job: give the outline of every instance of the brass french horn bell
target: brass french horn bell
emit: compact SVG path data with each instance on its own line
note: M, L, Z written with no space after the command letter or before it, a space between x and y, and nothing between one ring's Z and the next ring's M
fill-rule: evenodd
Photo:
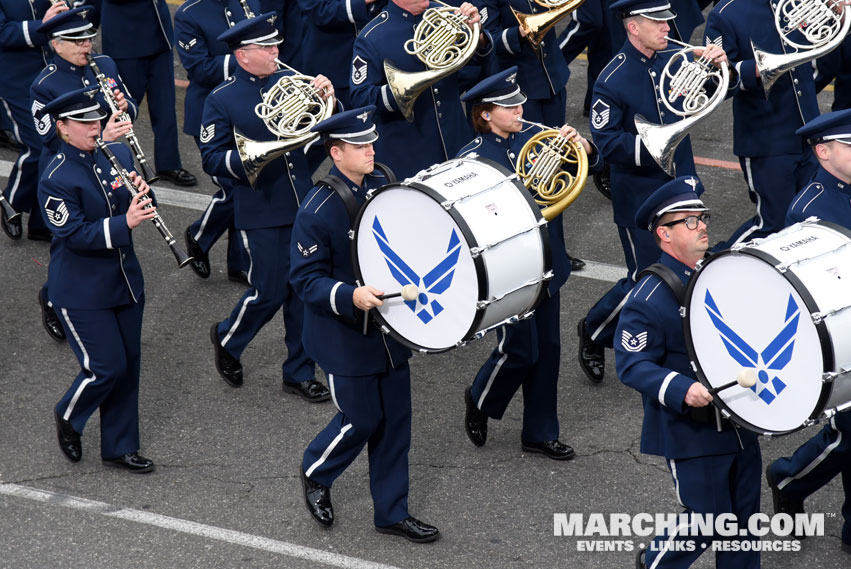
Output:
M522 13L512 7L511 10L518 22L519 26L524 32L528 41L537 50L548 32L561 20L583 5L584 0L534 0L539 5L551 9L545 12L534 14L528 14Z

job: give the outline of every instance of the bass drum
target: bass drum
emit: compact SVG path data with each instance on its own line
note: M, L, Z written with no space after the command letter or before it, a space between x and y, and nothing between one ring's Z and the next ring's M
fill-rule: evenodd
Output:
M399 291L403 285L413 284L419 290L416 300L390 299L371 312L383 331L412 348L424 352L441 352L480 337L491 329L529 316L546 293L546 282L551 277L549 244L546 223L529 193L514 175L490 160L469 156L439 164L405 181L387 185L373 192L362 208L354 225L353 238L354 271L360 283L372 285L386 293Z
M694 275L687 290L685 327L686 341L692 363L700 380L708 389L733 381L743 369L753 370L758 378L755 386L748 388L735 386L715 394L715 402L727 416L743 427L765 435L785 434L826 418L851 405L851 340L851 237L851 232L837 225L812 219L792 226L767 238L745 243L711 257Z

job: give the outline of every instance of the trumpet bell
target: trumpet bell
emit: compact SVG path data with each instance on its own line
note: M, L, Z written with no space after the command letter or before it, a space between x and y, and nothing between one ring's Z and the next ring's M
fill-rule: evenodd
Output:
M566 0L562 2L544 1L535 1L540 5L553 8L545 12L536 14L528 14L522 13L511 7L512 12L517 20L520 28L526 33L526 38L535 49L539 48L547 33L562 19L570 14L581 6L585 0Z
M238 155L241 161L250 185L253 187L261 171L273 160L308 143L312 140L318 138L318 134L310 133L297 137L268 141L258 141L252 140L235 130L234 137Z

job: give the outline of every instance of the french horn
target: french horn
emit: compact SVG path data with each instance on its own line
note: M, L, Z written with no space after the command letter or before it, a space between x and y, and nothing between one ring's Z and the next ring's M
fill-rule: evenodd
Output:
M643 144L659 166L670 176L675 177L674 154L677 146L687 135L689 130L716 110L723 101L729 84L729 70L726 64L717 69L708 58L702 57L692 61L688 56L697 49L706 49L709 45L702 47L688 45L666 37L671 42L686 46L674 54L663 69L659 81L658 91L662 104L671 112L683 119L670 124L658 125L650 122L640 114L635 114L634 123ZM706 86L710 83L714 83L714 89L710 94ZM672 73L672 68L676 63L680 64L676 72Z
M586 0L534 0L536 4L549 9L545 12L534 14L528 14L522 13L512 7L511 10L518 22L519 27L524 31L526 39L530 42L533 48L537 50L548 32L561 20L579 8Z
M314 77L299 73L279 60L276 60L279 66L287 68L295 74L281 77L263 97L262 101L255 106L255 115L262 120L267 128L278 139L270 141L254 141L234 130L234 137L238 154L249 182L253 187L262 169L273 160L316 139L319 135L310 131L313 126L330 117L333 112L333 101L328 101L312 84Z
M774 9L775 26L783 44L795 51L791 53L775 54L760 50L751 40L751 45L764 92L767 97L771 88L781 75L799 65L816 59L825 55L840 46L851 27L851 8L846 4L839 13L835 10L844 0L781 0ZM805 44L793 39L793 32L799 32L804 36Z
M547 127L538 123L520 119L520 122L537 126L542 129L528 140L519 152L515 165L515 172L525 187L535 193L535 202L544 207L540 213L547 221L551 221L563 212L580 194L586 185L588 170L588 157L582 145L561 136L559 130ZM565 166L569 166L572 171L566 170Z
M383 65L389 89L402 114L409 122L413 122L413 108L416 100L427 88L462 68L474 55L482 25L477 23L471 27L467 25L465 16L456 13L458 8L438 1L441 7L429 8L423 14L422 20L415 28L413 38L406 41L404 47L406 52L417 57L428 69L417 72L405 72L396 67L391 60L385 59Z

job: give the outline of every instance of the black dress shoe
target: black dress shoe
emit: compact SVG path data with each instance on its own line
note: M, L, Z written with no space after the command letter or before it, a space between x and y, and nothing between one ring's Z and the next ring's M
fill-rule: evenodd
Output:
M803 500L797 499L792 499L779 488L771 472L771 467L777 461L772 461L766 468L766 480L769 487L771 489L775 514L788 514L793 516L797 513L804 513L804 509Z
M216 368L224 381L233 387L241 387L243 384L243 369L239 360L233 357L221 344L217 331L218 324L214 323L211 327L210 333L211 341L214 346L215 362Z
M107 466L125 469L132 473L137 474L152 472L155 468L154 462L141 456L136 452L131 452L115 458L107 459L102 459L102 463Z
M57 315L51 306L46 302L40 290L37 297L41 308L42 322L44 328L51 338L59 342L66 340L66 334Z
M643 548L639 548L636 555L635 561L635 565L636 569L646 569L646 565L645 558L646 550Z
M464 424L466 433L468 437L475 446L482 447L486 442L488 429L487 424L488 416L483 412L477 408L472 398L472 385L465 390L464 398L466 407Z
M596 345L588 334L585 328L585 320L584 318L578 322L578 334L579 338L578 347L578 360L581 368L590 381L595 383L599 383L603 380L605 372L605 353L603 348Z
M416 543L424 543L434 541L438 539L440 535L438 528L425 523L413 517L408 518L389 526L376 526L376 530L380 533L400 536Z
M21 220L20 216L12 220L8 219L5 209L0 208L0 223L5 234L13 240L21 240L23 232Z
M303 398L306 401L313 403L323 402L329 400L331 396L328 388L316 379L312 379L304 382L291 382L283 380L283 388L284 392L296 394Z
M5 130L0 130L0 148L3 148L16 151L19 151L21 147L14 135L11 131Z
M160 179L166 180L178 186L193 186L197 185L197 178L183 168L172 170L163 170L155 172Z
M555 460L569 460L575 457L574 450L569 446L563 443L558 440L554 440L542 442L529 442L521 440L521 447L524 452L535 453L539 453L543 454L549 458Z
M841 550L846 553L851 554L851 543L848 543L842 542L841 546Z
M228 271L228 280L233 282L247 286L251 286L250 285L248 277L248 272L239 270L241 271Z
M326 528L330 527L333 523L334 519L334 514L330 496L330 488L323 485L308 478L300 467L299 469L300 473L305 501L308 510L312 517L321 525Z
M70 422L65 420L55 411L54 412L59 446L64 455L72 462L79 462L82 457L81 435L75 431Z
M208 254L204 251L192 235L188 226L185 232L186 253L191 257L190 266L196 275L203 279L207 279L211 272Z
M587 265L584 261L576 257L569 256L571 264L571 271L580 271Z
M52 241L53 236L50 230L46 228L28 228L27 235L28 240L37 241L43 241L48 242Z

